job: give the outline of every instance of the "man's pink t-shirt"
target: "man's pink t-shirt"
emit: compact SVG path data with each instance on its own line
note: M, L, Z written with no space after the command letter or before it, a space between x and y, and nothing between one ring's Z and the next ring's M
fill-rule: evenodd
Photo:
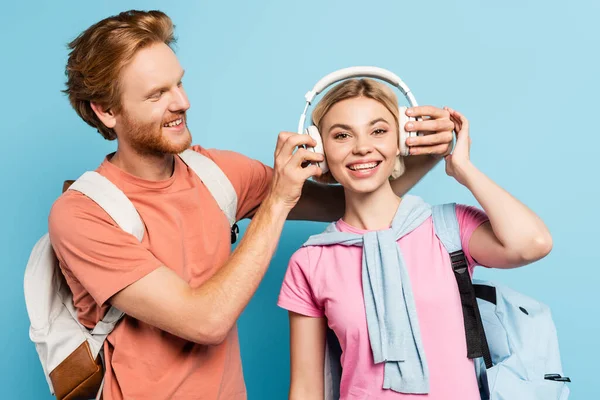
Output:
M383 389L384 364L374 364L368 333L362 288L362 248L357 246L346 246L340 245L303 247L294 253L290 261L279 296L278 305L283 308L310 317L327 317L329 327L336 333L343 351L341 361L343 369L340 392L340 400L431 399L448 399L475 400L480 398L472 361L467 358L465 335L460 297L447 252L435 234L433 222L430 217L421 226L397 241L406 263L415 299L422 340L430 375L430 392L426 395L409 395ZM469 241L474 230L488 219L482 211L473 207L457 205L457 212L462 245L472 273L475 263L469 252ZM336 223L339 230L361 234L365 232L340 220Z

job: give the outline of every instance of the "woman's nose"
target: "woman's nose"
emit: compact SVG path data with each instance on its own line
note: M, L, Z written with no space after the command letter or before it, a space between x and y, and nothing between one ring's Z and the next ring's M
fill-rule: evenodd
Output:
M365 137L361 135L359 135L356 140L355 145L353 150L355 154L366 154L372 151L373 147L369 137Z

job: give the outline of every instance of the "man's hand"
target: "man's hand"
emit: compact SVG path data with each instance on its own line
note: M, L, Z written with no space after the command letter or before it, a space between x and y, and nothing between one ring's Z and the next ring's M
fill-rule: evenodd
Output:
M449 111L432 106L419 106L406 109L406 116L417 118L421 120L407 122L404 130L412 132L418 131L425 135L407 139L407 145L410 149L410 155L430 155L442 157L448 155L452 149L454 123L451 121Z
M309 135L300 134L289 132L282 132L279 134L274 156L274 169L273 180L269 196L272 201L284 204L289 211L295 206L300 198L304 184L311 176L318 176L322 174L322 169L312 163L306 166L306 162L314 163L323 161L323 155L315 153L301 146L315 147L316 143Z

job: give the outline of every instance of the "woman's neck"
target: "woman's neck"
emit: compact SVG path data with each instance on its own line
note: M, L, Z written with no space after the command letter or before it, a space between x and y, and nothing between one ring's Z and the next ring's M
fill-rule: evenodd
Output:
M345 191L346 206L343 218L344 222L356 228L367 230L381 230L389 228L400 203L401 199L393 191L390 184L386 183L373 192L367 193L360 193Z

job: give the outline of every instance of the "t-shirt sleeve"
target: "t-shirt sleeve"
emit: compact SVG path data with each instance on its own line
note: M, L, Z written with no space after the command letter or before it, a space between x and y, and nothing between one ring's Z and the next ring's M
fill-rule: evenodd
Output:
M76 280L92 297L99 306L103 306L106 301L119 291L143 277L163 264L139 242L137 238L121 229L100 206L79 192L69 191L61 196L55 203L50 212L48 223L49 237L63 272L69 280Z
M475 265L477 265L477 261L472 258L469 247L469 242L474 231L482 224L490 220L483 210L476 207L458 204L456 207L456 212L460 230L461 244L467 259L470 272L472 273Z
M259 161L233 151L214 149L205 149L198 146L193 146L192 149L205 155L212 159L223 171L231 182L236 191L238 199L237 212L237 219L240 220L246 218L252 217L266 196L269 190L272 181L273 169Z
M280 292L277 305L282 308L300 314L311 317L324 317L324 312L323 307L319 305L317 300L314 295L314 291L309 280L309 270L310 268L307 248L301 248L291 256Z

